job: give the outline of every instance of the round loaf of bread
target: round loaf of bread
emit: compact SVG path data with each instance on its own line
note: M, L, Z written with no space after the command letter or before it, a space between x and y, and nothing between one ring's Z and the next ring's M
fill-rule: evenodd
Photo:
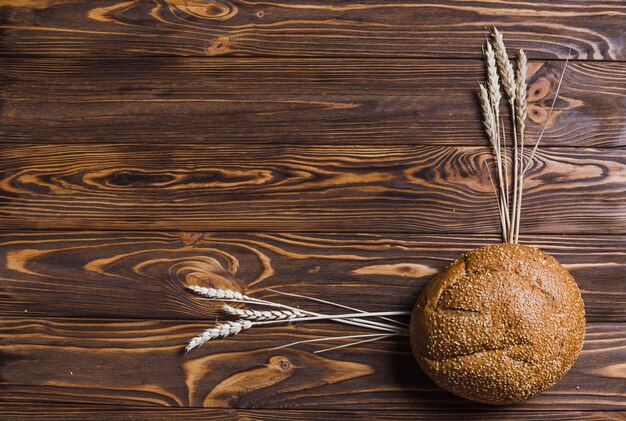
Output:
M552 386L568 371L577 357L582 346L585 327L584 307L580 292L572 276L556 259L536 248L515 244L496 244L474 250L458 258L432 279L419 296L412 313L410 334L413 352L420 366L437 385L461 397L489 404L507 404L522 401Z

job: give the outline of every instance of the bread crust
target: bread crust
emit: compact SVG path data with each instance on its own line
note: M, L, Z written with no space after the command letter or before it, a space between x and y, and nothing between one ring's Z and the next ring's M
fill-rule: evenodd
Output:
M555 258L536 248L515 244L495 244L474 250L459 257L431 280L421 293L415 305L411 320L411 342L414 355L424 371L439 386L461 397L489 404L507 404L522 401L552 386L571 368L582 347L585 328L584 304L578 287L572 276Z

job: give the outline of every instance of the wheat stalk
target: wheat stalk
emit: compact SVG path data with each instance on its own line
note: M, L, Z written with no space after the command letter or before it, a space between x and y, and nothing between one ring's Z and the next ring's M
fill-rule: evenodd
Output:
M185 349L188 352L195 348L199 347L205 343L211 340L222 337L233 336L239 333L243 330L248 329L253 326L252 322L245 320L239 320L237 321L226 321L206 330L201 334L191 339Z
M519 238L519 229L521 217L521 213L523 190L524 149L524 142L525 122L527 115L527 57L523 50L519 50L517 76L516 80L517 84L515 103L516 103L515 112L515 119L518 127L517 131L519 135L520 147L518 171L520 172L518 176L518 200L514 207L516 214L513 237L516 244Z
M567 58L562 72L558 82L556 91L549 111L541 131L528 159L527 163L522 173L523 175L527 171L530 166L546 128L549 121L553 112L557 99L558 99L561 86L568 64L571 52L570 50Z
M373 334L365 334L349 335L334 337L324 337L297 341L286 344L269 349L272 350L276 350L290 347L301 344L306 343L322 342L339 340L344 339L363 338L367 338L385 336L395 336L395 334L384 334L377 333Z
M254 322L254 325L264 325L285 322L313 321L322 320L328 320L339 321L346 319L360 320L361 317L395 316L406 315L407 312L403 311L386 311L384 312L354 313L340 314L328 315L324 314L314 315L307 315L303 317L299 317L290 319L278 320L271 320ZM405 331L395 327L390 327L391 333L397 333ZM367 327L373 328L373 326L369 326Z
M216 290L221 291L218 295L226 294L229 297L236 295L242 299L226 299L218 298L211 288L197 287L198 288L190 287L187 288L195 292L201 291L206 293L202 294L207 300L218 301L230 301L258 305L269 306L282 309L304 313L311 316L328 316L323 314L298 309L287 305L273 302L248 296L235 291L227 290ZM398 330L398 327L382 323L355 317L350 319L340 318L336 321L354 326L363 327L389 332L394 332ZM399 312L399 315L408 315L408 312ZM367 317L369 313L363 313L362 316ZM210 294L205 291L210 289Z
M524 51L520 49L519 52L517 66L518 64L516 80L517 84L515 102L516 100L516 123L517 121L521 142L523 148L523 135L525 128L525 122L527 115L527 57Z
M505 242L518 243L519 237L523 192L524 175L530 166L554 108L569 59L566 62L548 116L540 134L527 160L525 160L525 132L527 113L527 56L523 50L519 50L516 72L508 57L502 33L494 27L491 40L483 50L486 65L487 79L487 86L481 85L479 93L484 128L492 148L498 172L498 183L500 191L498 204ZM504 127L504 121L502 121L502 131L499 130L498 110L501 97L499 90L501 84L509 103L513 134L512 156L513 166L511 187L509 186L508 173L506 165L507 151ZM510 188L513 190L512 201L509 192ZM498 71L496 76L495 67Z
M517 224L517 213L514 208L518 201L517 196L518 196L519 176L519 153L517 131L515 120L517 114L516 109L517 84L513 67L507 53L502 34L494 26L493 31L493 47L502 85L510 105L512 119L513 119L513 174L513 200L509 227L507 235L509 242L514 242L514 228Z
M499 176L498 178L499 182L500 194L496 193L499 198L499 209L501 226L503 234L507 232L508 218L508 207L506 203L505 189L503 184L502 169L502 165L500 153L500 145L499 132L496 117L493 111L493 102L489 93L492 90L487 88L482 84L480 84L479 96L481 108L483 116L483 125L496 159ZM491 179L491 174L489 174Z
M507 232L510 225L509 209L510 201L508 165L506 161L507 156L506 131L504 125L504 119L505 118L501 117L501 134L502 148L503 154L501 151L503 165L504 179L504 184L506 192L507 204L506 210L507 226Z
M390 316L408 315L410 312L400 311L378 312L367 312L327 301L296 294L285 293L275 290L271 291L282 294L297 296L353 310L356 313L329 315L298 309L287 305L248 296L237 291L202 287L197 285L186 286L190 290L208 300L238 302L255 305L270 306L279 309L267 311L261 310L240 309L224 304L223 310L232 315L237 316L239 320L221 323L214 327L206 330L203 334L193 338L187 346L187 352L202 345L212 339L234 335L245 329L258 325L264 325L285 322L298 322L320 320L329 320L369 329L384 331L374 336L395 335L409 335L405 324L386 318ZM388 324L366 319L374 317L393 321L398 324Z
M491 145L495 147L497 140L498 133L496 125L496 121L492 106L490 100L489 94L487 89L484 84L479 84L480 88L479 93L480 103L483 115L483 125L486 133Z
M485 48L483 49L487 73L487 87L489 95L489 99L495 120L496 131L495 135L496 143L493 145L497 163L498 177L498 184L500 199L499 205L500 209L501 224L503 225L503 237L508 230L510 225L509 212L508 178L507 169L503 162L503 156L506 157L506 149L503 139L500 138L500 103L502 98L498 73L497 62L492 44L488 41ZM504 178L502 173L504 169Z
M321 353L339 349L357 345L370 342L376 341L390 337L395 336L392 334L382 334L370 339L367 339L336 346L329 348L321 350L314 351L314 353Z
M267 290L278 294L293 297L303 298L308 300L325 304L340 308L347 309L356 312L363 313L367 313L366 311L356 308L340 304L330 301L295 293L289 293L269 288ZM379 319L387 321L401 326L407 327L410 326L406 323L395 320L390 318L384 317L378 317ZM407 311L406 315L411 315ZM371 324L375 322L370 321Z
M298 318L306 317L305 313L299 311L285 310L272 310L266 311L243 309L239 309L225 304L222 309L229 314L236 316L244 320L258 321L273 320L288 320Z
M487 72L487 85L489 89L489 96L492 103L493 111L497 121L499 121L499 105L502 97L501 93L496 59L493 47L491 43L487 42L484 52Z
M230 301L250 301L255 300L250 297L243 294L237 291L232 290L228 289L220 289L203 287L196 285L192 285L190 286L186 286L186 288L202 296L213 299L217 300Z

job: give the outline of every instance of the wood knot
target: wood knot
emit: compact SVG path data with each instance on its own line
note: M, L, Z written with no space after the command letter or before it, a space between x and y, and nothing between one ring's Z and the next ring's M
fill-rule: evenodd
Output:
M183 232L179 234L180 241L186 246L192 246L201 240L204 236L204 234L200 233L195 233Z
M159 173L150 173L138 170L125 170L127 169L114 172L109 174L102 179L102 184L112 187L150 187L155 185L159 186L164 184L168 184L176 180L177 177L171 174Z
M242 287L232 272L224 267L217 259L207 256L196 256L198 257L186 259L171 266L169 270L170 279L178 284L186 286L196 285L206 287L221 289L228 289L237 291L241 291Z
M316 266L308 270L308 273L312 274L319 273L320 269L321 269L320 266Z
M550 94L552 85L549 79L542 77L537 80L530 85L528 89L528 102L536 102L541 100L545 98Z
M546 121L548 114L548 110L541 106L537 104L528 104L527 110L527 114L530 121L537 124L542 124Z
M230 46L231 36L219 36L210 43L209 47L207 47L206 54L212 56L224 54L230 51L229 44Z
M199 18L222 21L233 18L238 12L238 8L233 3L226 1L219 1L215 0L211 1L195 0L169 0L168 4L180 11L192 16Z
M270 357L267 363L267 367L272 367L279 370L283 371L287 371L291 370L293 366L291 362L286 357L282 356L272 356L274 357Z

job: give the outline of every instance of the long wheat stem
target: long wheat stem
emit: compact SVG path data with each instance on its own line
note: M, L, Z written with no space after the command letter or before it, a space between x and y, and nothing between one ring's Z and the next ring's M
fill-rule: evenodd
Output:
M338 349L344 348L361 344L375 341L384 339L395 335L379 335L377 337L350 343L336 346L329 348L321 350L314 351L314 353L321 353L330 351Z
M505 202L504 187L502 183L502 179L501 172L502 162L499 155L500 148L499 141L499 133L496 118L493 109L493 105L494 105L489 92L490 88L480 83L479 97L483 118L483 125L491 146L492 153L496 158L496 163L499 172L498 181L499 179L500 194L496 193L496 197L498 198L498 202L502 232L506 232L507 225L507 221L504 216L506 207ZM491 177L490 171L489 173L490 179Z
M500 200L499 204L501 217L505 216L504 220L500 221L503 226L503 237L508 230L510 223L509 217L508 186L506 183L506 177L503 177L503 160L507 156L502 153L502 140L500 136L500 111L501 93L498 72L498 67L494 49L488 39L486 46L483 50L484 54L487 72L487 87L490 105L493 111L493 115L496 129L494 139L492 143L497 165L499 194Z
M332 336L312 339L302 340L297 341L293 342L287 344L272 348L269 350L276 350L290 347L301 344L307 343L322 342L340 340L344 339L365 338L377 337L386 336L396 336L399 334L385 334L375 333L373 334L365 334L349 335L333 337Z
M505 242L507 241L506 234L505 226L503 222L504 220L505 222L505 209L501 206L498 207L502 229L503 241ZM498 192L495 184L491 175L491 171L489 170L488 166L486 166L487 172L495 194L497 198L498 196Z
M516 213L516 223L514 227L514 242L517 243L519 239L519 230L521 218L521 214L523 191L524 148L525 130L525 123L527 112L527 85L526 81L527 75L527 57L523 50L519 50L518 67L516 81L516 95L515 99L516 107L516 111L514 125L517 123L520 143L520 158L519 169L520 173L518 177L518 201L515 207Z
M506 132L503 118L501 118L501 122L502 144L502 148L504 152L500 154L504 157L503 159L504 161L503 168L505 180L504 184L506 187L506 193L507 201L506 216L508 225L507 226L507 231L503 234L506 238L506 234L508 231L508 226L510 226L509 206L510 204L510 191L508 163L508 156L506 142Z
M388 332L391 329L399 329L396 327L388 324L360 318L355 318L350 321L346 320L338 320L339 322L356 325L355 321L362 325L370 325L368 326L361 326L363 327L378 327L380 331L385 328ZM311 300L321 302L326 304L344 308L365 314L368 314L365 311L338 304L330 301L313 298L303 295L284 292L268 288L267 290L276 293L288 296L297 297ZM322 316L323 314L302 310L282 304L275 303L270 301L260 300L265 302L265 305L272 305L277 307L300 311L310 315ZM395 320L384 317L377 317L391 322L405 326L409 326L407 324L399 322ZM403 315L408 316L411 312L403 312L396 315Z
M300 298L306 299L312 301L337 307L361 313L367 313L366 311L352 307L340 304L330 301L295 293L290 293L272 289L268 287L266 290L282 295ZM400 321L385 317L379 317L379 319L391 322L392 323L407 327L409 326L408 324ZM404 315L408 316L412 313L406 311Z
M341 323L373 329L391 332L397 331L398 327L377 322L372 320L368 320L356 317L348 319L340 318L336 320ZM294 307L282 304L262 300L255 303L295 311L300 311L308 315L317 317L326 315L319 313L298 309Z
M516 119L518 114L516 105L518 86L512 64L507 54L502 35L495 27L493 30L493 47L497 65L502 85L509 102L513 133L513 197L510 212L511 215L509 228L507 234L508 242L515 242L515 228L518 223L518 213L517 208L520 179L520 155Z
M523 173L525 173L529 168L534 157L540 142L541 141L548 123L549 122L555 106L555 104L558 98L562 82L568 65L569 59L572 50L570 50L560 77L554 97L549 111L539 136L534 146L528 159L527 165L525 167Z
M389 311L385 312L357 313L353 313L333 315L326 315L322 314L314 316L297 317L292 319L270 320L255 322L252 323L255 325L264 325L288 322L310 321L325 320L335 320L350 319L362 317L394 316L405 315L407 312L399 311Z
M513 130L513 202L511 212L511 225L509 228L508 237L508 241L512 243L514 242L514 229L517 223L517 214L516 209L517 203L519 180L518 182L519 174L519 149L516 125L513 118L513 122L512 128ZM515 116L515 106L514 101L510 101L511 115Z
M404 315L407 312L394 311L382 312L342 314L338 315L307 315L301 311L288 311L282 310L268 311L264 311L241 309L234 308L228 305L224 305L223 308L227 313L237 316L241 320L251 321L253 325L260 325L306 321L351 319L356 316L367 317L391 316ZM406 330L396 330L401 333Z

